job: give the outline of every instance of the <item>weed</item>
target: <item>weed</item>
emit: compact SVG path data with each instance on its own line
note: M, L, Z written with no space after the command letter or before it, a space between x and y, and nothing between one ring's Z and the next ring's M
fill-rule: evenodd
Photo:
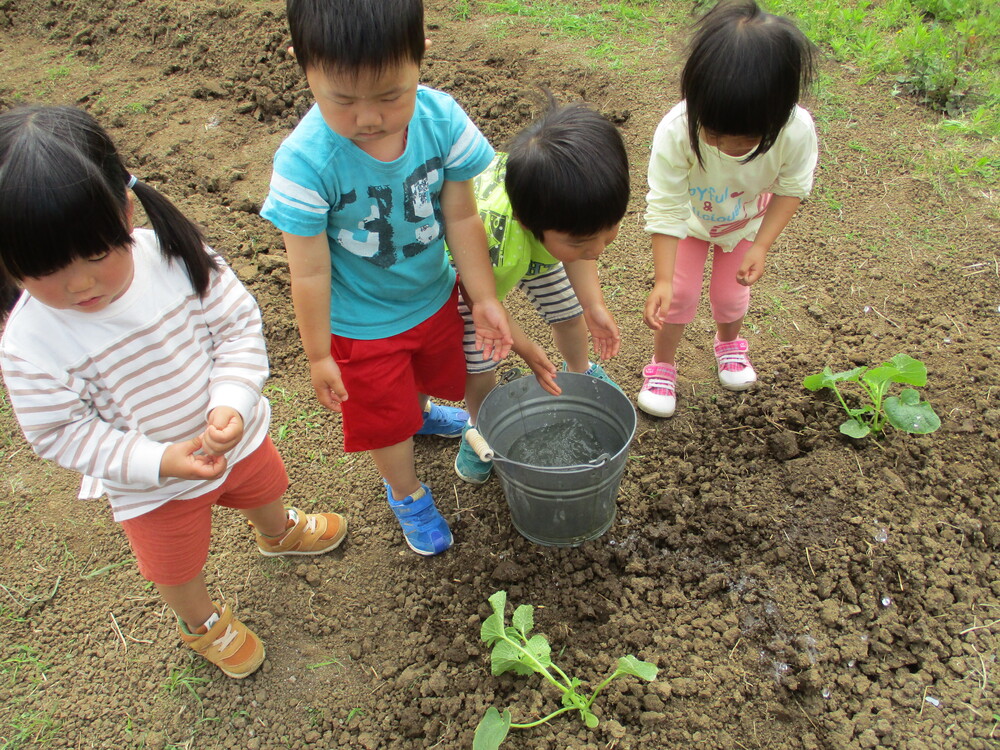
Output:
M50 715L39 712L33 712L29 711L9 720L9 728L14 732L10 736L1 738L0 750L17 750L21 748L36 748L54 739L58 733L60 723Z
M29 681L36 683L46 679L46 673L51 665L41 659L36 649L28 645L17 645L15 655L0 662L0 673L10 675L10 683Z
M342 663L336 658L333 658L326 661L321 662L309 665L307 665L307 669L312 670L327 666L334 665L338 667L343 667Z
M189 664L181 668L172 668L168 677L164 684L166 691L171 694L186 690L201 705L202 699L197 691L197 687L209 683L209 678L199 676L195 673L204 665L202 661L195 664Z

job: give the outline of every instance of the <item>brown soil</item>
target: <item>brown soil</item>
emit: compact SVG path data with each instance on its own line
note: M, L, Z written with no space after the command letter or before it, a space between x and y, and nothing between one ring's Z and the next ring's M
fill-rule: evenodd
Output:
M103 503L74 501L77 477L38 460L23 441L5 399L0 404L0 536L7 541L0 581L0 748L465 748L487 706L511 707L516 720L556 706L557 697L536 678L493 677L478 633L491 593L506 588L513 604L530 603L563 668L593 686L628 652L659 666L657 682L616 681L598 702L602 723L591 733L569 715L510 738L509 748L823 748L984 748L997 746L1000 510L997 389L1000 286L995 249L998 217L994 194L969 194L914 169L914 159L938 145L931 115L891 95L884 81L859 87L851 70L826 63L819 95L811 104L822 135L816 192L779 242L754 293L748 333L762 382L746 395L724 392L713 378L708 314L691 326L681 352L681 406L672 421L641 418L610 532L573 550L535 546L514 531L498 481L472 488L452 474L455 442L427 438L417 447L420 470L453 523L457 544L439 558L421 559L405 550L366 455L343 455L338 416L321 412L311 391L292 314L287 266L278 233L256 213L266 192L271 155L311 102L302 77L287 55L283 3L273 0L61 0L43 3L0 2L0 109L25 101L76 103L107 124L134 170L201 223L261 303L272 360L273 430L294 482L288 496L296 505L345 511L353 529L341 551L305 563L260 558L238 516L220 512L207 574L211 590L231 602L267 642L269 657L260 673L241 682L226 678L180 647L172 617L134 568L126 541ZM471 18L456 21L450 2L431 0L425 83L452 92L497 146L531 118L542 85L562 100L585 98L620 123L633 159L634 197L619 239L600 260L606 294L623 330L623 351L606 369L633 396L652 343L640 315L652 268L640 221L648 148L656 122L674 102L682 28L664 23L654 48L631 50L620 68L585 53L592 43L562 39L473 7ZM833 399L803 390L802 377L823 368L878 363L902 350L928 363L926 394L944 420L939 433L852 441L837 432L841 417Z

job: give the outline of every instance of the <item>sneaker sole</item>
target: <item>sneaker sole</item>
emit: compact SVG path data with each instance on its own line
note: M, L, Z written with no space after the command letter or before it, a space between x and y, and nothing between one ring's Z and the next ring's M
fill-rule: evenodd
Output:
M641 401L637 400L637 404L640 410L649 415L662 418L668 418L673 416L676 410L676 406L668 411L664 410L658 410L642 403Z
M439 437L443 438L450 439L458 438L462 436L462 431L460 430L457 432L452 434L423 432L419 432L415 433L415 436L426 436Z
M262 649L259 661L254 660L250 669L241 673L237 673L231 672L219 665L215 664L220 670L230 678L241 679L248 677L257 671L263 663L266 657L266 650Z
M345 518L344 523L343 534L329 546L321 549L309 550L297 550L278 552L269 551L262 548L258 545L258 549L261 554L266 557L308 556L324 554L339 547L346 538L347 534L347 523Z
M720 385L725 389L734 392L742 392L748 390L754 386L755 386L757 381L753 381L745 384L735 385L725 384L720 381Z
M434 556L441 554L451 548L454 543L454 539L452 535L450 535L449 545L439 552L422 550L415 547L411 544L409 539L404 535L404 539L408 547L416 554L427 557Z
M275 552L267 551L258 546L258 549L263 556L268 557L308 556L318 555L326 553L339 547L344 540L342 537L340 540L328 547L316 550L298 550L282 552Z
M480 479L463 474L460 470L456 459L454 466L455 472L459 478L468 483L476 485L481 485L485 483L489 480L493 473L492 468L484 477Z

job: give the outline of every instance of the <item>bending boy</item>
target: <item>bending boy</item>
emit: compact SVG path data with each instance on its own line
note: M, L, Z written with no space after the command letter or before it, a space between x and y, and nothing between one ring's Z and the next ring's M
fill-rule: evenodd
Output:
M463 321L457 313L457 284L443 246L446 238L467 295L472 300L476 339L489 359L503 357L512 342L505 312L497 298L470 180L489 164L494 150L451 96L419 85L419 70L426 44L421 0L288 0L287 11L294 50L316 102L276 152L269 194L261 213L282 231L290 266L295 313L317 397L329 410L342 411L345 451L369 451L386 486L387 497L411 549L422 555L436 555L452 545L452 533L414 467L413 434L459 435L464 412L427 405L427 395L458 401L464 394Z
M605 117L581 103L559 106L550 101L549 110L512 139L507 154L497 154L490 168L474 181L481 219L485 223L498 295L502 299L515 285L522 289L545 322L551 326L554 343L564 359L563 369L592 375L615 385L600 365L588 360L588 328L598 357L605 360L617 354L620 343L619 330L603 299L595 261L616 236L629 199L629 167L624 143L616 127ZM480 484L489 479L493 463L481 461L464 436L475 423L481 405L495 385L495 361L477 345L472 314L463 301L459 306L465 320L466 404L470 415L455 463L456 473L465 481ZM558 396L557 370L543 350L511 319L515 350L531 368L542 387Z

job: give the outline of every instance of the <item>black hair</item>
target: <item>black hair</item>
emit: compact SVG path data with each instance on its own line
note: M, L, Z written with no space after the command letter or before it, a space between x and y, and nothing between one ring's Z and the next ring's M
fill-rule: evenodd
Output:
M38 277L57 271L79 258L91 258L114 248L131 248L132 240L127 191L131 177L108 134L89 113L71 106L19 106L0 115L0 309L1 320L18 296L18 282L27 277ZM165 258L182 260L195 290L201 296L207 291L210 273L217 264L206 251L203 235L168 199L139 180L131 188L145 211Z
M313 68L325 71L344 71L355 74L362 72L380 73L402 63L413 62L420 66L425 51L424 10L422 0L287 0L286 11L295 56L304 71Z
M789 19L764 12L753 0L722 1L698 20L681 78L681 95L686 101L690 143L700 164L699 134L702 128L724 135L759 137L761 142L743 161L748 162L769 150L792 115L796 104L812 83L815 63L813 45Z
M559 106L549 94L548 110L514 137L507 146L505 187L516 219L541 241L544 230L555 230L578 236L588 236L618 224L625 214L630 192L628 157L622 137L612 122L582 102Z

